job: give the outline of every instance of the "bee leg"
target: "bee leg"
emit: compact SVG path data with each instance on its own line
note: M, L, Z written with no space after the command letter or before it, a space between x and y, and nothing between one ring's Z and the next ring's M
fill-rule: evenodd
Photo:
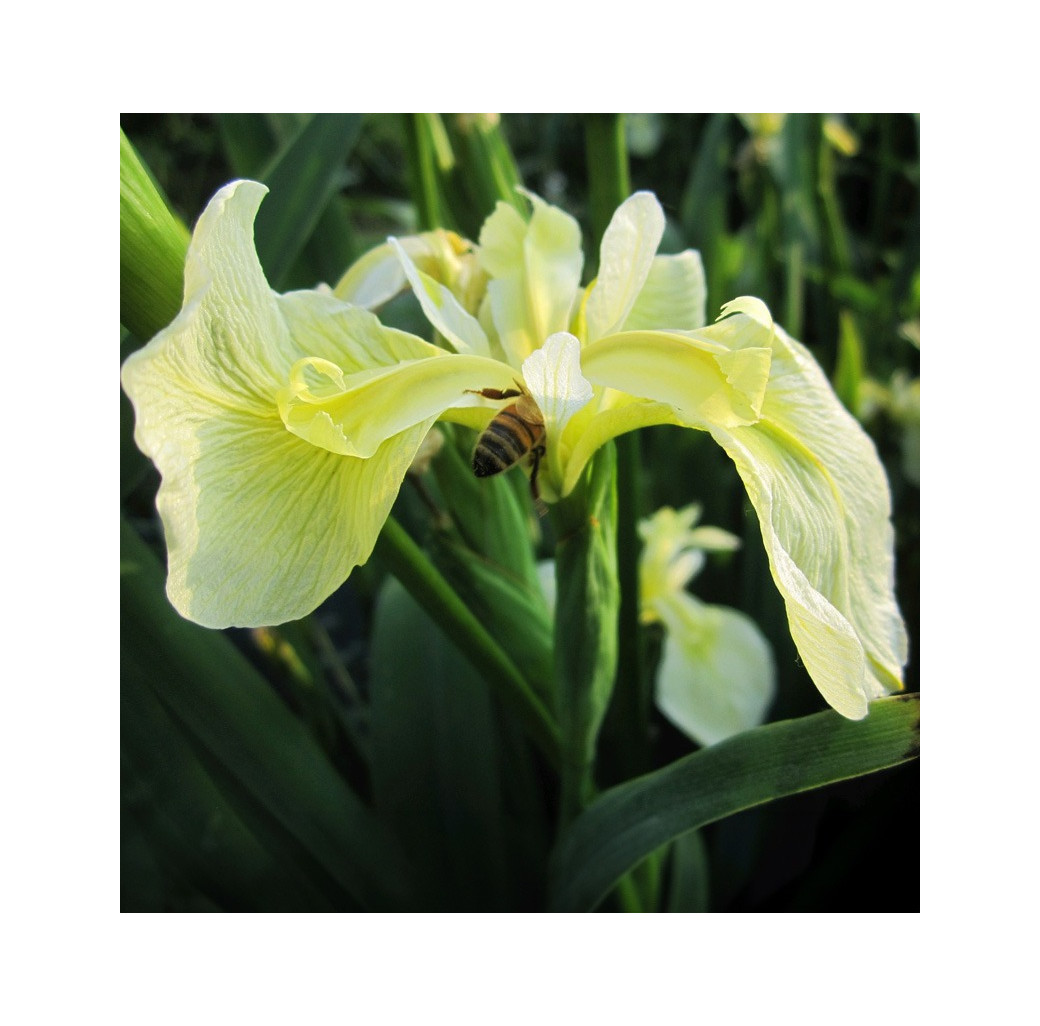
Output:
M489 399L500 400L517 397L522 394L520 391L512 389L501 390L489 388L478 390L474 390L468 389L464 391L469 394L476 394Z

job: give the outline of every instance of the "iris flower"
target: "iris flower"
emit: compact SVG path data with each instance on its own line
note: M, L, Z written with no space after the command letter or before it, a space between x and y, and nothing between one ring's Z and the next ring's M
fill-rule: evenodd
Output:
M184 305L176 319L123 365L122 383L137 412L135 439L163 476L157 502L168 542L168 597L182 615L210 627L271 625L308 614L368 558L410 463L436 419L483 428L503 405L477 393L525 389L544 415L546 435L539 484L549 503L572 492L595 450L619 434L651 424L672 424L709 432L731 457L759 517L765 547L802 661L825 699L844 716L863 717L869 701L899 687L907 639L893 593L893 542L887 481L871 441L841 405L809 352L775 325L762 301L742 297L724 306L720 320L705 328L703 272L697 254L656 255L665 224L660 205L650 193L637 193L619 207L602 241L598 278L583 290L580 230L572 217L531 195L529 218L501 203L484 224L476 250L450 248L467 274L454 280L422 269L423 239L395 241L337 287L276 294L265 281L252 240L252 225L266 188L243 180L221 188L198 221L186 260ZM385 326L364 307L393 284L366 291L391 249L441 342L439 346Z
M645 624L660 624L664 630L653 695L658 708L675 727L704 747L763 723L775 690L775 669L772 650L754 621L737 610L700 601L686 587L704 565L706 552L728 552L740 547L739 538L717 527L695 526L702 509L697 504L677 510L667 506L639 522L638 529L643 546L640 562L640 620ZM555 611L556 594L555 564L551 560L538 562L539 581L551 613Z
M718 528L695 525L700 515L700 506L692 505L678 511L665 507L638 524L644 547L640 562L640 602L642 622L663 624L664 632L661 656L657 671L655 698L658 708L675 726L702 745L709 745L762 723L775 689L775 670L770 646L753 621L741 612L724 606L704 603L689 592L686 587L704 564L706 551L732 551L741 544L735 536Z

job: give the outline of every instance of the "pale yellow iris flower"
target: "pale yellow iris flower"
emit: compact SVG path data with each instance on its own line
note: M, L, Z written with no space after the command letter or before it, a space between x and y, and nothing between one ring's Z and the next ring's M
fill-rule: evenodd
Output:
M775 671L771 648L753 620L735 609L703 602L688 591L686 587L706 562L704 553L732 551L741 544L735 536L718 528L696 525L702 509L693 504L680 510L665 507L639 523L639 533L644 545L640 563L640 605L642 622L663 624L664 634L655 685L655 700L659 709L675 726L702 745L711 745L763 722L775 690Z
M309 613L368 558L409 466L432 424L440 418L482 428L502 405L473 393L525 386L545 416L547 446L540 477L542 496L551 502L573 490L595 450L622 432L653 424L673 424L708 431L732 458L759 516L765 548L802 660L827 702L847 717L865 716L868 701L899 687L906 656L906 633L894 599L889 490L872 443L839 402L809 352L777 327L762 302L747 297L725 305L721 320L704 328L704 276L697 253L657 256L664 216L654 196L639 192L619 208L604 237L597 281L582 290L581 237L572 217L532 196L529 219L502 203L488 219L473 253L444 235L394 241L345 276L336 288L277 294L267 285L252 243L252 224L266 188L243 180L221 188L199 220L187 256L184 306L175 320L125 363L121 380L137 412L136 441L163 475L158 500L169 552L168 596L182 615L210 627L271 625ZM367 310L399 286L402 270L439 337L439 346L385 326ZM457 274L428 273L434 271L455 260Z

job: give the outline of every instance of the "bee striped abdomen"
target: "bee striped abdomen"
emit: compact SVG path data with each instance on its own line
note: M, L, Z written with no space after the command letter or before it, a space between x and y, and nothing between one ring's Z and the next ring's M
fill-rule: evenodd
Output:
M517 410L517 405L513 404L499 412L489 424L478 440L473 456L472 466L476 477L486 477L506 470L532 451L544 436L544 427L539 423L533 423L521 416Z

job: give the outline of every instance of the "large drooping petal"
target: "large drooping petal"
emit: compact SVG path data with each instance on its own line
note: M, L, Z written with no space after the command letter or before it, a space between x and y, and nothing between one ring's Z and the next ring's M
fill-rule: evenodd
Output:
M828 703L848 718L864 717L869 701L899 687L906 658L906 633L894 596L893 541L887 480L871 441L840 403L819 367L805 349L774 326L767 309L757 300L742 299L724 307L725 319L695 333L625 332L585 347L582 370L591 381L637 397L627 406L595 416L592 421L613 416L621 428L653 422L668 422L664 411L671 411L674 421L710 431L734 461L758 515L773 577L785 600L791 631L807 670ZM571 488L587 454L582 439L573 449L563 489Z
M738 610L702 603L688 593L678 592L654 606L666 632L656 678L655 697L658 708L675 726L702 745L714 744L763 722L775 689L775 672L771 648L753 621Z
M318 448L287 432L278 419L262 421L216 405L182 405L179 419L164 421L164 446L151 454L164 478L156 504L164 524L168 551L167 595L183 616L208 627L271 625L297 619L309 613L342 584L354 567L366 562L429 423L422 423L386 441L371 459L338 456Z
M489 277L488 294L492 318L506 361L516 368L551 335L569 329L572 312L578 294L583 263L580 228L572 217L530 193L525 193L532 202L533 210L529 221L507 204L500 202L485 222L480 235L479 260Z
M893 529L890 522L891 502L887 479L871 440L838 400L822 371L804 347L777 328L771 377L759 422L748 426L712 427L711 433L733 459L758 515L772 575L784 598L791 632L806 668L828 703L850 719L866 715L868 701L900 688L907 653L907 635L894 595Z
M135 439L163 476L156 503L166 532L169 567L167 590L172 603L184 616L210 627L271 625L307 614L368 557L406 471L433 418L428 417L383 440L368 460L334 455L286 431L276 401L296 362L305 357L329 360L357 375L441 352L416 338L383 328L367 311L349 308L325 292L276 294L268 287L252 244L252 223L266 188L255 183L238 182L221 189L199 220L187 255L184 308L171 324L125 362L121 380L136 412Z

